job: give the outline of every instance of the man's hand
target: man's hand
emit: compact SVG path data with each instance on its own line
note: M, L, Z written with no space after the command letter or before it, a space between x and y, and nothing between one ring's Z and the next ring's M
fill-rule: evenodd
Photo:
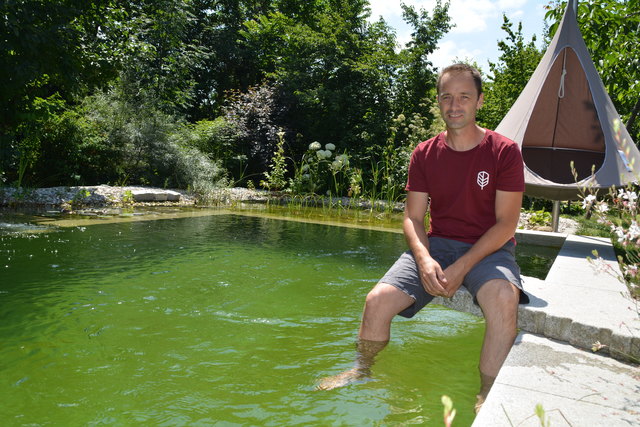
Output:
M446 297L451 298L459 288L461 286L465 276L466 272L462 265L458 260L444 270L444 275L446 282L445 290L447 294Z
M434 296L439 296L448 297L447 284L447 280L441 267L437 261L430 257L421 257L416 260L422 284L426 292Z

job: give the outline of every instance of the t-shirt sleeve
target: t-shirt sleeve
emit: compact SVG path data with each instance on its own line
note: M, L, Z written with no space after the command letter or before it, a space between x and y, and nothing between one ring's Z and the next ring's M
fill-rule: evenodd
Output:
M498 171L497 190L517 192L524 192L525 188L524 175L524 165L521 152L516 143L512 143L505 146L501 151Z
M409 165L408 176L408 180L405 189L407 191L421 192L428 193L428 183L425 175L424 164L424 144L420 144L412 153Z

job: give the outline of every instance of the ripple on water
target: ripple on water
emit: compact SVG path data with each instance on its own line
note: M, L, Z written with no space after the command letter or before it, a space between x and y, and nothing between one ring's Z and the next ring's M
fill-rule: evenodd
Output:
M1 379L14 388L3 403L25 424L64 424L73 411L73 423L84 424L106 420L113 424L207 424L207 420L230 424L273 425L394 424L427 419L429 414L441 411L441 402L430 400L451 382L457 408L466 405L457 384L469 385L466 370L475 381L479 339L472 336L482 329L474 318L450 316L444 309L422 313L411 320L394 322L394 338L374 369L375 380L329 393L313 391L319 376L335 374L352 365L360 314L366 293L397 256L403 238L383 234L249 218L202 218L90 226L83 232L67 228L51 239L4 239L2 248L17 268L2 271L11 279L0 284L2 298L0 336ZM81 404L77 407L60 407L56 404ZM460 410L461 424L469 421Z

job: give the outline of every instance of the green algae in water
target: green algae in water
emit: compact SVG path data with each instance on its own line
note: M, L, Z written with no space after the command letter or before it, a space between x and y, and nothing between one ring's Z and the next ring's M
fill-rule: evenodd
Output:
M456 425L469 425L473 419L474 396L479 386L477 366L484 327L482 319L439 307L429 307L410 320L394 320L392 342L378 358L371 381L331 391L315 391L315 383L323 376L335 374L351 366L364 296L405 248L402 234L230 215L191 218L99 225L0 238L0 319L0 394L3 399L0 418L10 425L37 424L72 425L84 424L253 425L394 425L412 423L442 425L441 394L451 395L457 410Z

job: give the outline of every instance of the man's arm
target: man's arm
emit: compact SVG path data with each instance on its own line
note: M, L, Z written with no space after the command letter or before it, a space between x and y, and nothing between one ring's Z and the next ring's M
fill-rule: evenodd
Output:
M478 241L473 245L471 249L445 270L444 274L446 278L446 286L447 296L451 297L461 285L465 275L481 260L503 246L514 234L518 223L522 201L522 192L511 192L496 190L496 197L495 205L496 217L496 224L486 231Z
M448 296L447 291L443 285L443 281L446 282L445 276L441 267L431 256L429 252L429 244L424 222L428 204L428 193L408 191L405 207L403 226L404 233L409 247L413 254L417 264L422 284L428 293L435 296Z

